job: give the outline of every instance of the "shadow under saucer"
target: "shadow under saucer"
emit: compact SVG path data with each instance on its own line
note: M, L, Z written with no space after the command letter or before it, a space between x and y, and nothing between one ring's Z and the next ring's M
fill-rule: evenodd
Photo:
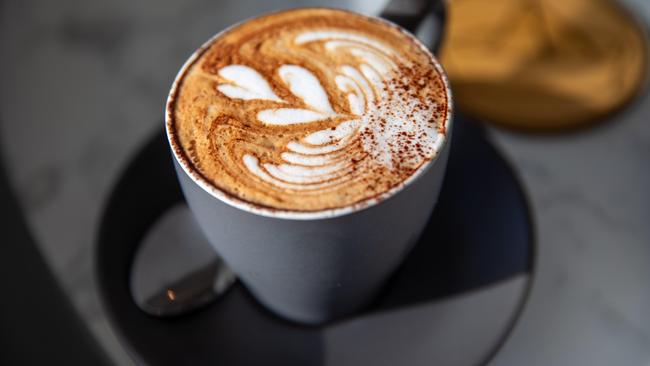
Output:
M98 238L97 276L104 307L122 343L135 360L146 364L247 365L476 365L485 363L496 353L514 325L526 301L531 281L534 257L533 228L525 195L510 167L486 139L481 128L456 115L449 165L438 203L423 236L372 307L353 316L322 326L303 326L280 319L259 305L239 283L217 300L189 314L168 318L151 317L138 308L129 291L131 265L140 244L150 227L171 208L184 202L176 179L166 138L162 133L155 136L134 159L121 176L107 204Z

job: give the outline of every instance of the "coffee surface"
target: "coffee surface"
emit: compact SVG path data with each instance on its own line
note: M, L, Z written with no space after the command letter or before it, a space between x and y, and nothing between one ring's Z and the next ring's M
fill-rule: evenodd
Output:
M435 157L445 138L445 127L448 111L447 89L440 70L430 54L414 38L392 24L346 11L330 9L300 9L276 13L244 22L218 35L204 48L179 77L177 88L172 93L168 107L168 125L172 140L180 146L179 151L202 179L229 195L253 204L275 209L299 211L315 211L362 204L403 183L421 166Z

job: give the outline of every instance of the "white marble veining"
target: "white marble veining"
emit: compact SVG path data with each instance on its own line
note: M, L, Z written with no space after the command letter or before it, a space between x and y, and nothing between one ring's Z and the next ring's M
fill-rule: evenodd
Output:
M533 206L539 244L536 277L530 302L510 341L493 363L499 365L650 365L650 219L650 129L647 121L650 116L650 94L611 123L573 135L550 137L529 137L494 131L493 136L516 167L529 192Z
M116 176L143 141L162 127L161 120L166 93L178 68L195 47L220 29L241 19L243 14L254 15L280 7L299 5L288 1L264 2L239 1L230 3L201 0L182 1L123 1L107 2L32 0L0 3L0 52L3 56L0 72L0 148L30 225L46 257L87 322L118 364L131 363L111 332L99 305L92 276L94 241L102 207ZM650 158L650 95L599 127L569 135L537 137L492 130L494 140L516 168L530 196L537 228L538 250L535 281L529 303L511 337L491 364L496 365L650 365ZM339 2L342 6L375 14L383 4L369 1ZM640 15L650 22L650 1L630 0Z

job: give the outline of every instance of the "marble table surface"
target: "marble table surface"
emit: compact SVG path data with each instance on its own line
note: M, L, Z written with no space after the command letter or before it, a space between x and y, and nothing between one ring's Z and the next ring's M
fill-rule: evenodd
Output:
M10 177L39 245L79 312L118 365L133 363L119 345L101 309L93 277L93 255L97 225L108 193L122 168L146 139L160 130L164 99L176 71L190 52L216 31L247 16L283 7L319 3L315 1L252 1L222 2L210 0L169 1L114 1L110 2L25 0L0 3L0 146ZM495 365L650 365L650 124L650 93L601 126L569 135L535 136L490 129L492 139L516 169L530 197L537 229L538 251L535 277L530 300L511 337L490 364ZM377 13L384 2L368 0L327 2L371 14ZM626 0L635 12L650 23L650 3L646 0Z

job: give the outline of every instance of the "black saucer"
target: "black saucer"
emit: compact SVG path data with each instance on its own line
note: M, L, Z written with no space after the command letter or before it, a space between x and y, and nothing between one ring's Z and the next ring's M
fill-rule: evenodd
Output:
M135 251L147 230L168 208L183 200L174 172L166 139L162 134L157 134L135 158L121 176L105 210L98 240L97 261L98 281L105 309L122 343L137 362L155 365L417 365L476 365L485 363L496 353L514 325L527 297L531 281L534 252L533 229L525 196L511 169L476 126L456 116L453 141L448 170L438 204L425 234L374 306L360 314L323 327L305 327L284 321L272 315L255 302L239 283L222 298L194 313L166 319L151 317L138 309L129 292L129 272Z

